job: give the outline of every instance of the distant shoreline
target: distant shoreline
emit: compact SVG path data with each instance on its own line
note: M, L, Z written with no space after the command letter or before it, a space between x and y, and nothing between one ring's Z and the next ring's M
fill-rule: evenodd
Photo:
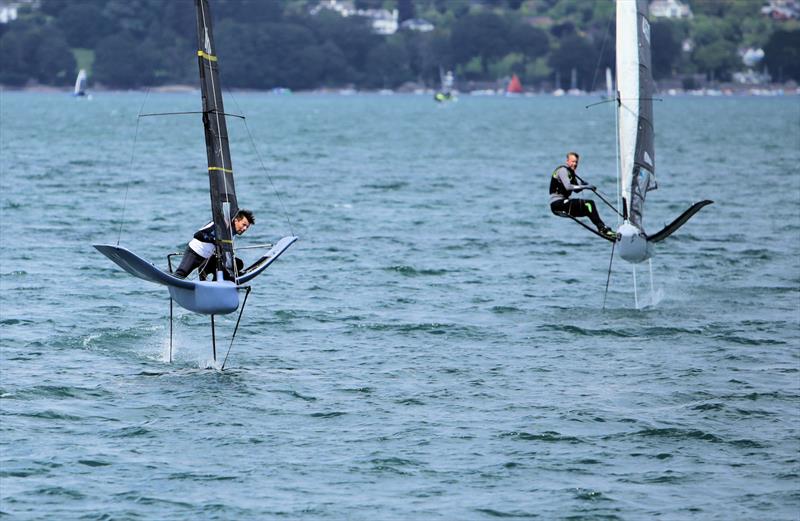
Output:
M657 91L659 95L754 96L800 95L800 89L793 81L786 84L755 85L725 84L712 88L689 90L669 88ZM396 90L386 89L360 90L349 88L324 88L309 90L291 91L287 89L234 89L229 90L239 93L259 93L281 95L334 94L343 95L366 94L393 95L433 95L437 89L430 88L404 89ZM140 92L189 94L199 92L200 87L182 84L173 84L147 88L113 89L102 87L88 89L88 94ZM61 87L38 85L20 87L0 85L0 92L57 93L69 94L73 91L72 87ZM587 92L581 91L574 93L559 91L527 91L514 97L549 96L558 97L603 96L604 92ZM466 92L453 91L462 96L502 96L506 93L501 89L485 89Z

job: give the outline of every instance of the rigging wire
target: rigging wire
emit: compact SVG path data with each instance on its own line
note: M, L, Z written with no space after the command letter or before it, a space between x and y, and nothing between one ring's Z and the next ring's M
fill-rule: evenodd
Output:
M138 112L137 116L134 139L131 152L131 156L129 164L129 171L133 171L133 164L138 136L139 125L142 115L142 111L150 94L150 88L148 87L143 101ZM129 186L131 181L130 176L126 176L127 180L125 186L125 192L124 196L117 242L117 246L119 246L122 231L125 220L125 215L128 192Z
M248 126L246 117L242 119L252 146L260 163L261 167L269 182L278 200L285 218L289 227L290 232L294 237L293 225L289 216L289 214L279 192L276 187L271 176L257 147L253 135ZM238 112L243 114L243 112L231 90L227 89L228 94L236 106Z
M617 208L613 205L601 194L597 188L590 190L596 195L607 205L616 213L620 216L622 215ZM584 184L589 184L576 174L575 173L575 177Z
M606 29L597 62L595 68L592 81L590 88L590 92L594 90L600 65L603 58L606 45L610 31L611 23L615 18L612 14L609 18L608 24Z
M240 323L247 300L251 290L251 286L247 286L245 296L241 308L231 339L230 343L222 364L220 371L224 370L226 363L234 341L237 332L239 328Z
M607 279L605 287L602 310L606 310L606 303L609 286L611 274L612 266L614 255L615 246L617 241L615 240L612 244L611 257L610 255L609 265L607 273Z
M140 117L160 116L175 115L205 114L205 111L183 111L181 112L175 112L153 113L141 114ZM244 119L244 116L238 114L234 114L224 113L218 112L221 114L224 116L233 117ZM218 111L208 111L211 112L216 112Z

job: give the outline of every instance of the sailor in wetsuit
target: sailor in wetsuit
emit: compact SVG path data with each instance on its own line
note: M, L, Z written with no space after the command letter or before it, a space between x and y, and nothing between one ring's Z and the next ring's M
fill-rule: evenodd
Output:
M195 269L199 267L199 272L202 280L207 275L216 273L216 264L214 256L216 235L213 220L196 232L186 248L181 262L174 274L181 279L185 278ZM233 230L236 235L242 235L251 226L255 223L253 212L240 208L233 220ZM241 271L243 264L241 260L236 258L237 271Z
M596 227L600 234L609 237L615 237L616 233L605 225L598 213L594 201L590 199L570 198L573 192L579 192L584 189L595 190L595 186L587 184L579 184L575 171L579 162L579 154L575 152L568 152L565 164L558 167L552 174L549 191L550 195L550 206L553 213L560 216L568 215L574 217L588 217Z

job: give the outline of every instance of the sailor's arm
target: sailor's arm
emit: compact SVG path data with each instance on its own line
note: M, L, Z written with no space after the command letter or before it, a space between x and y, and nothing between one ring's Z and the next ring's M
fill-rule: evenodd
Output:
M558 171L558 177L562 184L567 190L574 191L579 191L586 187L585 185L577 185L571 183L567 169L561 166Z

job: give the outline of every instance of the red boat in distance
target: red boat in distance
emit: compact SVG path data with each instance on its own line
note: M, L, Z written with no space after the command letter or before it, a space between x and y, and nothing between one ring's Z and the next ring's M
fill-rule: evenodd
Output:
M520 81L517 75L513 74L511 79L507 87L506 94L519 94L523 93L523 89Z

